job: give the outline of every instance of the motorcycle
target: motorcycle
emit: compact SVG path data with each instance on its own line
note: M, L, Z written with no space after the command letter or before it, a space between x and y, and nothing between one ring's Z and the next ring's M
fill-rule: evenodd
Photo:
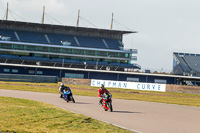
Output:
M64 90L63 94L60 95L60 98L63 98L66 102L73 101L71 102L75 103L75 99L74 99L71 91L67 91L65 92Z
M103 107L105 111L109 111L112 112L113 111L112 102L112 95L109 93L104 93L103 96L102 103L102 107Z

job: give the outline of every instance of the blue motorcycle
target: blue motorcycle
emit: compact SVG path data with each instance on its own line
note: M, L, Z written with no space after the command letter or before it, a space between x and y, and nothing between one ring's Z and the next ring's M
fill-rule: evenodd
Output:
M63 98L66 102L73 101L71 102L75 103L75 101L73 97L72 93L69 87L67 88L62 92L64 92L64 96Z

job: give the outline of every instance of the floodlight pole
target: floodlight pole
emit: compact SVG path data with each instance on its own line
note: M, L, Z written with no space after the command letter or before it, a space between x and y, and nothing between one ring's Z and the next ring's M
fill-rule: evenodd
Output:
M113 26L113 18L114 14L112 12L112 17L110 30L112 30Z
M8 7L9 5L7 1L7 5L6 16L6 20L8 20L8 11L9 11Z
M44 20L45 12L45 6L43 6L43 11L42 20L42 24L44 24Z
M79 27L79 22L80 14L80 10L78 10L78 16L77 23L76 27Z

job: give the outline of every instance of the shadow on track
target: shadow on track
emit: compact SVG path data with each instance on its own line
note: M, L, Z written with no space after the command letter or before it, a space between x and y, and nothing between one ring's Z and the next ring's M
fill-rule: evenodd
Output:
M90 104L92 103L88 103L80 102L76 102L76 104Z
M137 112L125 111L112 111L115 113L143 113L141 112Z

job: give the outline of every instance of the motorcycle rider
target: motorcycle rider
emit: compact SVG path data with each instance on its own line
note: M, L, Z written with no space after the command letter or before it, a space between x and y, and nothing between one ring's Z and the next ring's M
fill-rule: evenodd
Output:
M63 84L65 83L61 83L60 88L59 86L60 98L63 98L64 94L64 89L67 87Z
M105 93L110 93L104 86L104 84L101 84L101 86L98 91L99 103L99 105L102 105L103 95Z
M63 92L64 92L64 99L68 101L67 102L69 101L69 97L72 96L72 93L70 88L68 87L66 87Z

